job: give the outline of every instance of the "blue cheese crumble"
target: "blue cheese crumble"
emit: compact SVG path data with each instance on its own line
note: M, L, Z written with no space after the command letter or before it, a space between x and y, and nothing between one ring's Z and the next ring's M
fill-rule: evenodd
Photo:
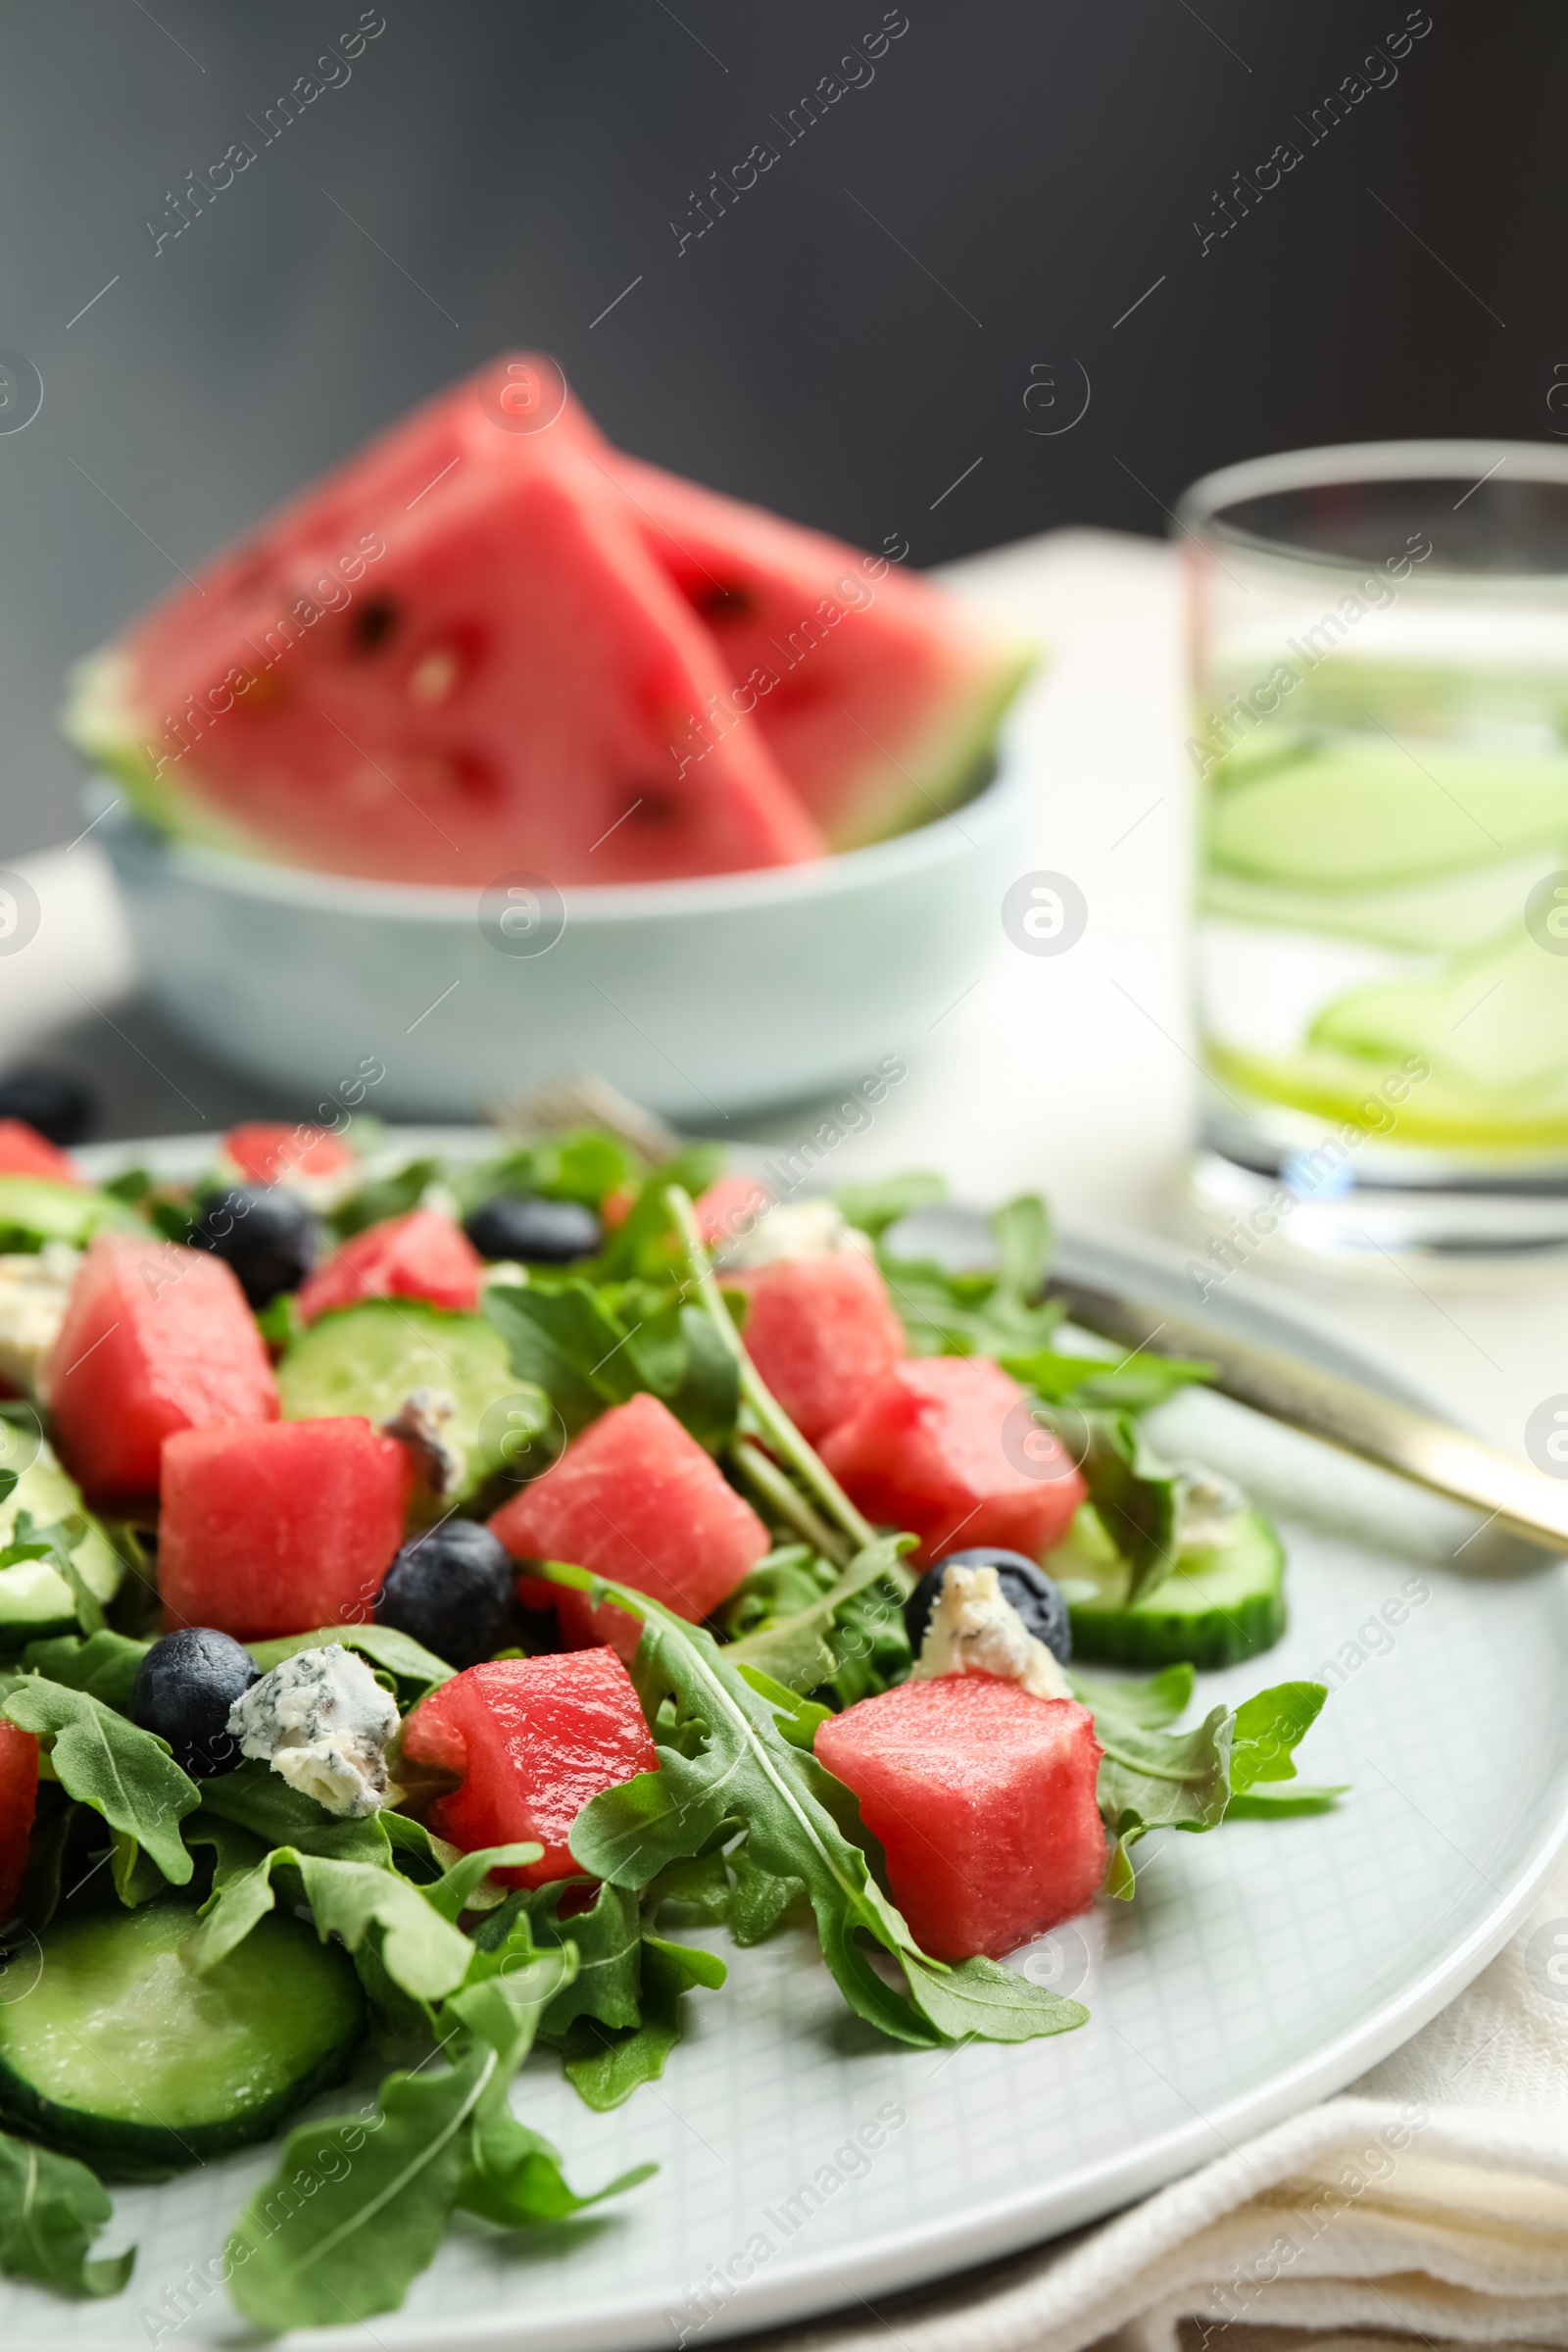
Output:
M1071 1686L1053 1652L1031 1633L1004 1592L997 1570L991 1566L948 1567L910 1679L936 1679L951 1675L984 1673L1015 1682L1032 1694L1047 1699L1072 1697Z
M399 1722L396 1706L364 1660L336 1642L297 1652L267 1673L232 1705L226 1726L247 1757L265 1760L290 1787L314 1798L329 1812L349 1819L367 1816L379 1808L389 1788L384 1750Z

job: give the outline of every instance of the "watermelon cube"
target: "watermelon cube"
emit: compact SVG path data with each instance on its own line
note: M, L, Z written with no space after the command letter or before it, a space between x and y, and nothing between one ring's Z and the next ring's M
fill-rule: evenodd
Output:
M172 1433L220 1423L267 1423L278 1416L278 1396L267 1351L233 1271L213 1253L125 1233L99 1233L77 1271L44 1379L60 1451L78 1482L97 1501L129 1500L157 1493L161 1445Z
M915 1534L921 1540L913 1560L924 1567L958 1545L995 1544L1038 1557L1061 1539L1087 1493L1075 1466L1054 1439L1032 1422L1023 1389L988 1357L935 1356L898 1363L821 1446L822 1458L862 1512L878 1523Z
M445 1308L470 1312L477 1306L483 1261L456 1222L432 1209L419 1208L368 1227L341 1244L309 1277L296 1296L299 1314L308 1323L323 1312L376 1298L401 1297L426 1299Z
M407 1759L463 1775L461 1788L435 1804L429 1822L435 1833L466 1851L515 1841L537 1841L546 1849L540 1862L497 1871L501 1879L528 1887L579 1874L567 1841L576 1815L591 1796L658 1767L657 1753L627 1670L611 1649L601 1647L563 1654L490 1661L468 1668L431 1692L405 1722L404 1750Z
M1000 1958L1088 1906L1105 1874L1106 1838L1095 1798L1101 1749L1090 1711L1071 1700L1040 1698L996 1676L967 1674L907 1683L861 1701L818 1726L813 1750L825 1768L856 1793L865 1828L884 1847L890 1892L923 1949L938 1959Z
M266 1186L300 1178L314 1180L338 1178L354 1165L356 1155L338 1137L323 1129L282 1123L251 1122L231 1128L223 1137L223 1153L246 1185Z
M770 1546L767 1531L747 1502L727 1484L714 1461L658 1397L642 1393L607 1412L571 1442L557 1463L499 1509L488 1523L515 1558L571 1562L647 1593L687 1621L699 1621L719 1604ZM566 1610L562 1623L569 1630L586 1635L586 1609ZM610 1641L612 1628L602 1623L596 1639Z
M37 1739L0 1716L0 1927L12 1918L27 1858L39 1778L39 1751Z
M71 1156L51 1141L25 1122L15 1118L0 1118L0 1174L35 1176L73 1185L80 1185L82 1180Z
M403 1540L411 1472L407 1449L360 1416L193 1429L174 1436L164 1446L158 1581L169 1624L212 1627L243 1641L264 1640L368 1620L378 1589Z
M828 1255L786 1258L722 1276L726 1287L741 1290L749 1301L743 1330L746 1347L762 1380L808 1441L814 1444L849 1418L906 1354L905 1333L877 1265L856 1249Z

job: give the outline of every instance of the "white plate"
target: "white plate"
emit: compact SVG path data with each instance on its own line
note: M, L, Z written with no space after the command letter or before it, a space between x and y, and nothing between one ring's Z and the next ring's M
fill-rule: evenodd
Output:
M1017 2048L972 2044L943 2056L896 2049L851 2019L807 1936L732 1953L728 1988L688 1999L688 2034L663 2078L608 2118L584 2110L548 2053L531 2060L518 2088L519 2112L558 2142L579 2186L653 2158L659 2176L590 2223L514 2237L460 2223L401 2312L376 2316L365 2333L397 2352L446 2352L461 2344L529 2352L628 2352L777 2323L895 2290L1014 2250L1116 2209L1350 2081L1416 2030L1480 1970L1520 1917L1568 1831L1568 1577L1554 1564L1513 1573L1468 1516L1214 1396L1191 1395L1157 1417L1161 1443L1242 1477L1281 1523L1291 1555L1292 1631L1264 1659L1201 1681L1202 1707L1335 1661L1341 1679L1301 1759L1306 1778L1354 1785L1335 1814L1148 1841L1132 1905L1105 1904L1044 1947L1036 1966L1083 1983L1092 2022L1078 2033ZM266 2147L151 2189L119 2189L108 2245L140 2248L131 2286L111 2302L75 2305L13 2283L0 2288L0 2340L13 2352L238 2341L240 2329L220 2288L193 2300L188 2281L276 2159ZM1190 1308L1178 1264L1152 1246L1067 1242L1058 1252L1064 1271ZM1212 1308L1231 1325L1389 1389L1399 1384L1310 1320L1219 1294ZM1408 1616L1357 1639L1382 1604L1404 1595ZM883 2144L839 2158L882 2115ZM161 1150L170 1169L211 1146Z

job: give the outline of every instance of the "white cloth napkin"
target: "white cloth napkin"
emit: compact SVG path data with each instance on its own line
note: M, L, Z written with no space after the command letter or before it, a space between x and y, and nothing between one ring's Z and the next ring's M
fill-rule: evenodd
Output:
M1342 2095L1310 2109L1099 2227L982 2272L762 2342L794 2352L1320 2352L1328 2329L1337 2352L1361 2344L1354 2330L1408 2334L1426 2343L1568 2346L1568 1872L1499 1955L1437 2019Z

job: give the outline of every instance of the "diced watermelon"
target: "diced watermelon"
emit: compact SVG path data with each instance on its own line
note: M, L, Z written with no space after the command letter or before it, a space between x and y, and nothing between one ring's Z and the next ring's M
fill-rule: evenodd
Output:
M877 1265L858 1250L842 1250L829 1255L780 1259L723 1276L724 1285L741 1290L749 1300L743 1335L747 1348L766 1387L812 1445L849 1418L906 1352L905 1333Z
M957 1545L996 1544L1038 1557L1062 1538L1087 1491L1065 1450L1029 1419L1024 1390L989 1357L934 1356L900 1363L867 1395L854 1414L822 1442L821 1456L861 1511L878 1523L913 1533L921 1540L913 1560L925 1566Z
M514 1557L522 1560L555 1559L583 1567L651 1595L685 1620L700 1621L728 1594L770 1546L767 1531L748 1503L729 1487L715 1463L658 1397L641 1393L607 1412L572 1441L553 1468L520 1490L488 1522ZM563 1625L584 1633L586 1610L564 1612ZM597 1639L610 1641L612 1629L604 1624Z
M642 463L606 452L648 548L710 629L735 689L701 731L691 729L685 748L708 763L707 740L754 725L834 850L849 848L922 824L964 801L980 779L999 718L1032 665L1033 655L1000 637L934 582Z
M356 1154L337 1137L324 1129L281 1123L252 1122L231 1128L223 1137L223 1152L248 1185L268 1186L294 1177L317 1179L338 1176L353 1165Z
M83 1180L70 1155L31 1126L16 1118L0 1118L0 1173L42 1177L54 1181L79 1186Z
M307 1323L325 1311L376 1298L399 1297L423 1298L445 1308L470 1312L477 1306L483 1262L458 1224L433 1209L419 1208L370 1226L345 1241L313 1272L297 1294L298 1312Z
M173 1432L227 1422L269 1423L278 1416L278 1396L267 1351L233 1271L212 1253L159 1241L150 1231L145 1237L102 1232L94 1239L75 1277L45 1381L60 1451L88 1495L100 1501L128 1500L157 1493L161 1445Z
M466 1851L512 1842L536 1841L545 1848L541 1861L497 1871L498 1878L529 1887L578 1874L567 1840L576 1815L590 1798L660 1765L630 1676L612 1650L602 1647L564 1654L493 1661L472 1666L433 1690L408 1718L403 1737L407 1759L463 1774L463 1786L433 1806L429 1823L436 1834Z
M814 1754L858 1795L863 1825L884 1848L890 1890L920 1945L937 1959L1000 1958L1089 1905L1104 1875L1107 1845L1095 1795L1101 1749L1090 1711L1070 1700L1045 1700L989 1674L906 1682L822 1722L815 1735Z
M758 730L743 728L683 772L677 746L730 686L712 638L648 552L624 498L590 456L598 437L572 411L535 434L502 430L467 379L398 425L147 615L84 669L67 725L79 746L118 774L143 812L172 829L302 865L396 880L479 885L527 869L563 886L773 866L821 855L823 843Z
M27 1859L39 1778L39 1750L36 1739L0 1716L0 1927L12 1918Z
M705 1247L715 1252L747 1237L773 1203L772 1195L758 1178L733 1172L719 1177L694 1201L694 1210Z
M364 1622L403 1538L411 1476L408 1451L361 1416L194 1429L172 1437L164 1446L158 1581L169 1624L210 1626L244 1641L270 1639L331 1625Z

